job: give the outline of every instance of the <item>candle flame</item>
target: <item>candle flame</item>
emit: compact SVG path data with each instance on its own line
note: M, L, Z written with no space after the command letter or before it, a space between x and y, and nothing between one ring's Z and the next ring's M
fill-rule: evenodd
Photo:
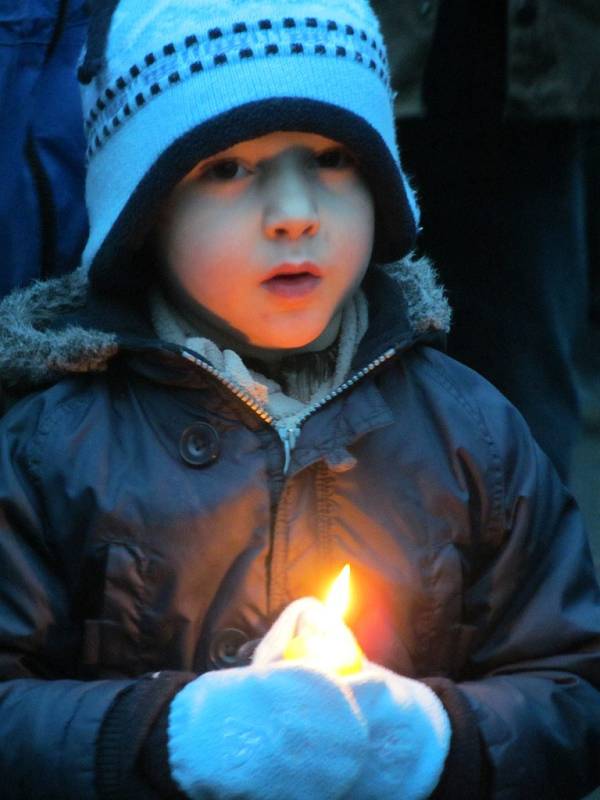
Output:
M284 659L291 660L304 658L314 660L323 668L336 672L340 675L349 675L361 671L363 663L363 654L351 631L343 623L343 618L347 611L350 601L350 567L347 563L334 581L323 604L325 613L316 619L304 620L304 628L288 642L283 655Z
M328 611L337 618L343 619L348 610L350 602L350 565L346 564L332 584L324 603Z

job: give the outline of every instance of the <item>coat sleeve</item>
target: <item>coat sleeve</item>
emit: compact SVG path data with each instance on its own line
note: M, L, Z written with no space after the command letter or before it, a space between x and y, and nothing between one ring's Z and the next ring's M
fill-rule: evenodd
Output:
M79 636L64 574L66 567L55 559L44 522L44 507L51 500L36 482L30 445L37 427L36 403L28 404L27 414L16 407L5 417L0 428L0 770L3 800L95 800L98 796L98 762L96 745L106 716L117 700L150 678L81 681L75 678ZM152 699L156 712L177 689L181 676L175 674L175 679L156 679L156 695L162 694L163 700ZM142 719L130 723L149 727L152 719ZM130 738L140 739L139 731L130 730ZM139 797L154 796L140 792Z
M479 542L472 543L464 602L464 621L472 637L467 664L456 685L476 716L488 781L486 795L501 800L540 797L566 800L583 796L600 782L600 598L588 543L576 504L531 436L519 413L495 393L492 402L482 405L485 410L480 424L489 454L488 479L494 511Z

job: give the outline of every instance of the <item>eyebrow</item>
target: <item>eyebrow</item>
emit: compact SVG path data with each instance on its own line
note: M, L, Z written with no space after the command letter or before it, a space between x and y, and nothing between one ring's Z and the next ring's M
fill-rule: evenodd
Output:
M281 151L274 155L263 158L255 162L255 167L260 167L281 156L288 153L297 153L300 155L315 153L324 153L331 149L339 148L346 149L344 145L340 143L333 143L320 147L305 145L293 145ZM220 156L215 156L213 160L242 158L242 156L238 156L234 153L227 154L227 150ZM212 158L207 161L212 162Z

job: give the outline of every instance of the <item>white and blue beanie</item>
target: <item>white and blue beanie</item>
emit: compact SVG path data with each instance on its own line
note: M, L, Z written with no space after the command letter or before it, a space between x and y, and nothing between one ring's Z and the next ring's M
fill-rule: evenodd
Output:
M383 263L403 256L414 244L418 215L415 199L401 168L395 133L392 96L386 52L377 18L366 0L272 0L97 0L91 16L87 47L79 71L88 148L86 196L91 229L82 260L97 287L105 290L137 285L149 278L134 274L123 280L124 267L146 239L165 200L178 181L201 160L246 139L281 130L313 132L341 141L355 153L375 198L377 213L375 258Z

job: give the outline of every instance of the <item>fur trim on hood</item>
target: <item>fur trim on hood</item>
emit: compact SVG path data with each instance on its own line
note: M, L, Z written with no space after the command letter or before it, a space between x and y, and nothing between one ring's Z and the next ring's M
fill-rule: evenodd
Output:
M36 282L24 289L14 291L0 303L0 378L6 386L35 386L45 384L68 374L104 370L108 362L118 351L117 336L113 333L87 329L72 325L56 329L48 327L61 317L84 307L87 295L88 283L87 271L80 268L63 276L42 282Z
M448 333L451 322L452 312L446 297L444 287L439 281L437 272L429 260L423 257L419 258L409 255L401 260L385 265L382 269L400 285L407 304L408 320L415 333L420 334L428 330Z
M42 282L36 282L24 289L14 291L0 303L0 379L5 386L34 387L49 383L69 374L102 371L119 350L119 334L68 324L60 328L60 318L84 308L88 291L88 275L82 267L73 272L61 277ZM447 332L450 324L451 312L442 287L437 280L437 274L428 260L409 256L402 260L385 266L384 270L398 282L406 298L409 323L417 335L429 330Z

